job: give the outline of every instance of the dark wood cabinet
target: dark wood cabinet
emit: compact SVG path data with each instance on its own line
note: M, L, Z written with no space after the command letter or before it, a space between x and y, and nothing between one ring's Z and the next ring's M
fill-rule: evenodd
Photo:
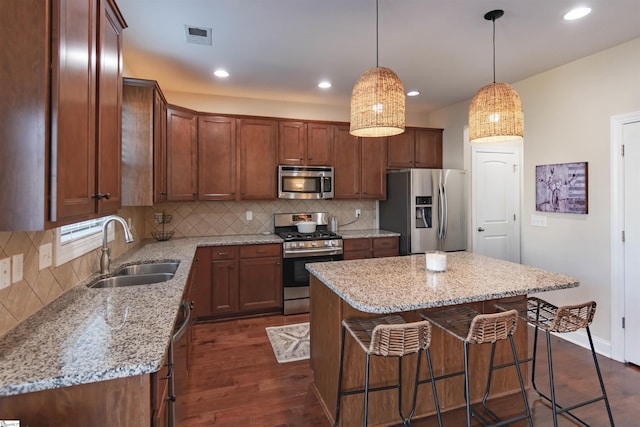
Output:
M236 119L224 116L198 115L198 200L235 200L236 194Z
M122 70L122 34L125 24L114 2L110 0L63 0L52 2L26 0L9 3L0 17L0 36L3 41L3 63L11 65L0 68L0 91L2 98L0 105L0 181L5 184L0 195L0 206L12 206L0 219L0 230L40 230L116 211L120 205L120 82Z
M334 125L327 123L319 123L296 121L287 121L279 120L278 145L278 164L291 165L326 166L333 165L332 140L333 142L332 127Z
M391 236L393 237L362 238L352 239L344 239L343 242L344 259L347 260L385 257L398 256L399 254L399 237Z
M206 248L198 248L197 257L199 266L208 255L209 270L198 267L197 291L192 293L195 320L219 319L271 312L280 312L282 308L282 244L258 244L256 245L226 246L214 246ZM206 280L201 276L209 274Z
M333 157L334 173L334 199L360 199L360 139L354 136L349 133L349 125L336 125L334 128L333 149L334 153Z
M238 120L237 126L239 154L239 170L240 200L270 200L276 198L276 184L277 144L278 124L276 120L256 119L243 118Z
M211 312L211 303L212 299L210 282L211 282L211 247L197 247L191 269L192 279L192 285L189 300L192 311L192 319L209 316Z
M387 152L388 158L387 166L390 168L442 168L442 129L416 128L407 128L403 134L393 136L388 138L388 148Z
M360 198L367 199L381 200L386 199L386 176L387 154L387 138L361 138L360 144L361 152L361 170L360 183L361 189L360 194Z
M198 193L197 182L197 113L191 110L169 105L167 111L167 201L190 201L197 200Z
M122 206L148 206L166 201L166 100L156 81L126 78L123 81L122 114Z

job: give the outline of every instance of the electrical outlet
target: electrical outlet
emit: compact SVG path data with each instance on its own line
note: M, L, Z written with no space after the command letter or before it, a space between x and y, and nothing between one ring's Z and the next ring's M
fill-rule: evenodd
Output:
M531 225L537 227L547 227L547 216L535 215L531 214Z
M17 254L12 256L12 283L16 283L23 280L23 254Z
M355 215L356 217L360 217L361 213L361 209L355 209Z
M52 243L47 243L40 246L39 251L39 270L42 270L51 266L52 264Z
M10 277L11 275L10 267L11 263L10 262L10 258L6 258L1 260L0 261L0 288L8 287L11 283Z
M246 211L246 219L247 221L251 221L253 218L253 212L251 211Z

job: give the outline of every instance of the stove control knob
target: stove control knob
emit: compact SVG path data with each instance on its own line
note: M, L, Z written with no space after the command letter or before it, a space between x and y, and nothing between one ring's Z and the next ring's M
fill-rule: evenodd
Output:
M311 244L312 247L315 247L316 246L316 242L314 241L312 241Z
M335 246L335 241L331 240L327 241L325 241L325 246Z

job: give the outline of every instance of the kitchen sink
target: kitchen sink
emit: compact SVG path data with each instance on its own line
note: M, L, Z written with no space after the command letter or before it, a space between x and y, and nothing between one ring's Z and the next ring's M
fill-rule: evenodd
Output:
M148 274L165 273L170 273L173 275L177 269L180 263L178 262L160 262L156 263L150 263L136 264L123 267L115 271L112 276L146 275Z
M140 274L134 274L114 276L98 279L86 285L91 288L110 288L131 286L158 283L167 281L174 277L174 273L164 272L156 272L158 273Z

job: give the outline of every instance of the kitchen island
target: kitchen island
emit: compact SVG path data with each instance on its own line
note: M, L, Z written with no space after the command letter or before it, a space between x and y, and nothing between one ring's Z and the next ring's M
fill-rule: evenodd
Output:
M419 312L439 307L467 304L484 313L494 312L494 303L498 300L524 299L527 294L576 287L580 284L575 278L522 265L464 252L448 253L447 272L433 273L425 270L425 255L307 264L306 268L311 274L311 366L314 372L314 386L322 404L331 420L335 415L335 408L340 350L341 320L348 318L363 318L380 316L390 313L399 313L408 321L420 320ZM431 344L434 372L437 376L463 371L462 343L437 328L433 328ZM369 394L369 425L385 425L397 423L397 390L389 390ZM364 352L348 337L345 348L345 369L343 386L345 390L362 388L364 381ZM475 346L470 351L471 395L473 401L481 400L484 390L491 346ZM436 382L442 411L464 406L464 380L461 375ZM373 358L371 364L371 387L393 384L397 379L397 363L395 359ZM362 425L363 396L359 394L343 397L340 426ZM492 384L492 396L517 392L519 388L514 368L510 367L495 372ZM403 360L403 408L410 408L412 381L416 359L415 355ZM426 384L419 387L416 417L425 416L435 412L430 385ZM515 336L520 359L526 358L527 340L527 329L524 321L520 321ZM496 364L512 361L508 342L500 342L496 351ZM421 370L421 380L429 377L425 363ZM523 371L526 377L526 366L522 365Z

